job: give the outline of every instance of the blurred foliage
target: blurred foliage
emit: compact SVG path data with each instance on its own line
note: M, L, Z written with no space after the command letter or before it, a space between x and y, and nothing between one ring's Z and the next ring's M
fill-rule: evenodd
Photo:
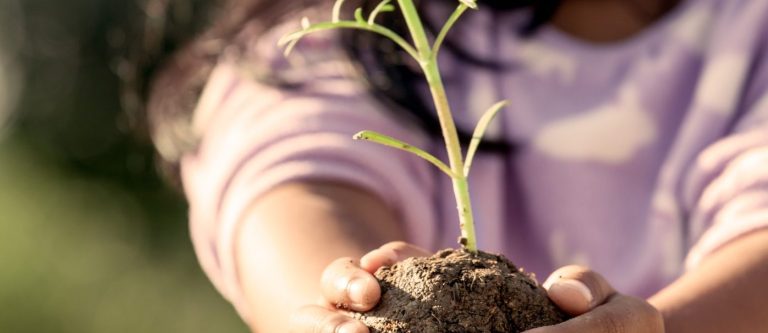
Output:
M141 98L147 73L169 52L189 38L204 22L207 1L181 0L0 0L0 123L0 332L246 332L230 306L215 292L198 267L188 236L185 205L180 195L168 188L157 176L152 149L142 127ZM10 115L11 128L4 130L4 120Z
M198 268L183 226L184 215L177 199L162 191L147 189L140 191L60 167L56 161L42 157L27 144L12 137L0 143L0 261L0 332L82 333L159 332L243 332L247 331L232 310L213 289ZM153 229L141 226L150 222L156 225L175 225L174 230L157 237Z
M147 173L153 173L153 164L147 159L149 147L143 128L143 117L141 113L142 97L147 75L167 55L192 36L204 22L205 0L70 0L65 2L49 0L24 0L17 2L21 14L15 39L26 79L18 108L16 126L35 140L37 147L77 165L85 171L126 179L146 178ZM17 0L0 0L0 2L13 2Z
M23 83L18 63L18 45L20 41L21 33L21 29L18 18L20 11L18 3L6 1L0 1L0 136L8 123L9 123L12 109L16 102Z

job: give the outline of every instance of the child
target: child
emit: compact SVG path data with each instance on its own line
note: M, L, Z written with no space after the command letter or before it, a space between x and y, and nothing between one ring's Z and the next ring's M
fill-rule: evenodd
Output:
M539 277L565 265L544 283L553 301L575 319L533 332L763 332L768 323L768 145L768 2L731 0L619 0L505 1L479 1L481 10L467 14L454 29L440 61L458 127L470 130L483 109L501 99L511 102L490 131L491 147L477 159L470 178L481 249L503 253ZM443 157L425 86L407 61L387 43L363 33L333 33L307 38L287 60L274 44L280 36L297 28L297 18L308 14L314 22L328 18L327 1L234 1L213 28L176 56L156 78L150 102L157 148L167 159L179 162L190 214L193 241L205 272L256 332L368 332L366 327L329 305L342 303L357 311L373 308L381 292L371 273L381 265L454 245L459 232L450 181L427 163L399 151L350 140L353 133L365 129L386 133ZM433 0L420 2L428 26L441 23L458 2L454 0ZM396 15L386 19L397 26Z

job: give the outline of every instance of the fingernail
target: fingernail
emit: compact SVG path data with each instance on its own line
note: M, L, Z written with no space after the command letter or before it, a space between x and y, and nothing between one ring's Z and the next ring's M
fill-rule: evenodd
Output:
M544 287L551 293L572 294L577 294L587 301L588 304L591 308L593 305L594 298L590 290L585 284L580 281L571 279L560 279L550 284L549 288Z
M388 249L385 253L387 260L386 265L393 265L398 262L398 257L399 257L397 253L394 249Z
M553 283L561 279L561 276L550 275L547 279L542 285L543 288L547 290L549 290Z
M359 306L363 306L366 300L368 284L366 280L361 278L352 279L348 285L347 290L350 301L355 305Z
M356 333L360 332L360 324L356 322L350 321L349 321L342 324L337 328L336 333Z

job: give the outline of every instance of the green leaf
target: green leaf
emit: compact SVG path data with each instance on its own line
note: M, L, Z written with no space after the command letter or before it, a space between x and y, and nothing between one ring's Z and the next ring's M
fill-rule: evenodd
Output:
M374 9L371 13L368 19L368 24L372 26L375 22L376 17L377 17L380 12L385 12L392 11L396 8L390 4L391 0L384 0L379 3Z
M332 23L336 23L340 21L340 17L341 9L345 1L346 0L336 0L333 7L332 14Z
M299 38L296 39L291 41L286 44L283 52L284 56L288 57L292 52L297 44L300 40Z
M357 8L354 13L355 20L359 23L362 24L368 24L368 23L363 16L363 12L362 8Z
M277 42L278 46L285 48L285 56L289 55L293 48L299 40L308 35L317 32L338 29L355 29L364 30L376 33L386 37L394 42L398 45L412 57L418 61L421 59L416 49L411 45L402 37L395 32L387 28L377 24L370 25L365 21L360 22L348 20L344 20L337 22L322 22L313 24L308 28L285 35Z
M452 14L448 19L441 30L436 38L432 48L432 56L436 58L438 54L444 40L449 32L453 26L468 8L466 5L461 4L456 8Z
M283 53L286 57L290 55L293 50L298 42L307 34L309 29L305 29L300 31L299 31L283 36L278 42L278 46L284 47Z
M459 0L461 3L472 9L477 9L478 7L477 2L474 0Z
M454 174L447 165L434 156L423 150L389 136L372 131L362 131L352 136L356 140L363 140L370 141L394 148L410 152L433 164L450 177L454 178Z
M501 109L507 105L508 101L502 101L495 104L485 111L478 123L473 134L467 154L464 167L464 175L466 178L469 174L474 157L481 141L489 125Z

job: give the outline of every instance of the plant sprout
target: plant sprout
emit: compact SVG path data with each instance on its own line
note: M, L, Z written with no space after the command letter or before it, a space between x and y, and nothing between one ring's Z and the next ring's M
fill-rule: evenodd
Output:
M472 162L480 142L489 124L498 112L507 104L505 100L492 106L483 114L476 127L467 151L464 157L437 61L439 50L449 31L466 10L477 8L476 0L459 0L459 5L444 24L439 33L431 43L424 28L413 0L396 0L399 9L404 18L413 44L391 29L376 23L376 18L380 13L395 11L392 0L382 0L365 19L362 8L357 8L354 12L354 20L346 20L339 18L345 0L336 0L332 13L331 21L311 24L308 18L303 18L301 22L302 30L284 36L277 44L284 48L286 57L301 39L309 34L321 31L337 29L355 29L368 31L382 35L391 40L417 61L427 80L437 113L448 156L448 164L419 148L391 137L371 131L363 131L356 134L354 139L370 141L410 152L431 163L451 178L458 209L461 232L460 243L468 252L477 253L477 245L468 184L468 177Z

